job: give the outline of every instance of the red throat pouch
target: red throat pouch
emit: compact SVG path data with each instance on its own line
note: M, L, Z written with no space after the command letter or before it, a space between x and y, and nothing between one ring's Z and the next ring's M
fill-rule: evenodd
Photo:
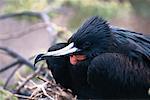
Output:
M86 56L84 55L71 55L70 58L70 63L73 65L77 64L77 63L86 59Z

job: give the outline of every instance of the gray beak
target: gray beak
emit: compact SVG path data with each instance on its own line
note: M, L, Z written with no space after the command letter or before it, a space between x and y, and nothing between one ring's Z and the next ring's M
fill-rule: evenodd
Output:
M79 48L74 47L74 43L73 42L71 43L67 46L63 48L58 50L45 53L43 56L60 56L73 53L81 50L77 49Z

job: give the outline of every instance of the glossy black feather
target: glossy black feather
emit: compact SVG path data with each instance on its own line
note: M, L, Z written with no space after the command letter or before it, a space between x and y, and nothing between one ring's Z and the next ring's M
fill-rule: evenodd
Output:
M71 88L71 83L72 85L71 78L69 68L70 64L69 61L69 57L67 56L60 56L54 57L50 56L52 57L47 57L45 58L49 69L51 70L54 77L57 83L62 85L63 87L67 88ZM50 47L48 51L54 51L62 48L66 46L68 44L64 43L61 43L54 45L51 47Z
M131 60L126 56L121 54L115 53L105 53L101 55L94 58L91 63L88 67L88 73L87 75L88 81L92 88L96 89L94 90L101 94L102 98L125 98L147 98L149 97L147 93L150 86L149 75L150 77L150 70L148 67L144 67L144 66L143 62L141 61L137 63L136 61ZM142 64L143 66L141 66Z
M150 39L149 39L150 37L146 36L143 35L143 34L130 31L126 30L119 29L115 28L111 28L111 32L113 33L115 37L116 43L118 43L118 47L123 46L124 46L123 48L124 50L125 48L124 44L126 44L128 50L131 50L128 52L135 53L136 53L139 58L140 58L142 54L142 57L146 57L149 61L150 59Z

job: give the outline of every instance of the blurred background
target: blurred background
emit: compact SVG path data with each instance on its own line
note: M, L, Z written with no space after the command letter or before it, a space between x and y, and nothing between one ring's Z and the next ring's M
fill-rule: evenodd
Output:
M0 47L5 47L10 48L19 54L27 59L37 54L42 52L46 52L49 47L53 44L59 42L63 42L67 40L80 26L83 21L91 16L98 15L109 21L110 25L124 28L130 30L143 33L149 35L150 35L150 0L0 0ZM5 67L17 60L7 55L2 51L0 49L0 69ZM4 84L4 83L14 68L11 69L1 74L0 75L0 80L2 80L0 84ZM24 72L29 71L28 69L23 69Z

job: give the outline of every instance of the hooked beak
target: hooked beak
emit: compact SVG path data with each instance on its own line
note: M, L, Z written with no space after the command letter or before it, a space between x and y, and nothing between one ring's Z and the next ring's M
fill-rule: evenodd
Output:
M34 61L34 65L35 67L36 63L42 60L45 60L43 56L45 54L40 54L36 56Z
M46 57L53 56L61 56L69 54L80 51L80 49L79 49L75 47L74 48L74 43L73 42L71 43L67 46L61 49L54 51L48 52L44 54L41 54L37 55L36 59L35 57L34 65L38 62L42 60L45 60Z

